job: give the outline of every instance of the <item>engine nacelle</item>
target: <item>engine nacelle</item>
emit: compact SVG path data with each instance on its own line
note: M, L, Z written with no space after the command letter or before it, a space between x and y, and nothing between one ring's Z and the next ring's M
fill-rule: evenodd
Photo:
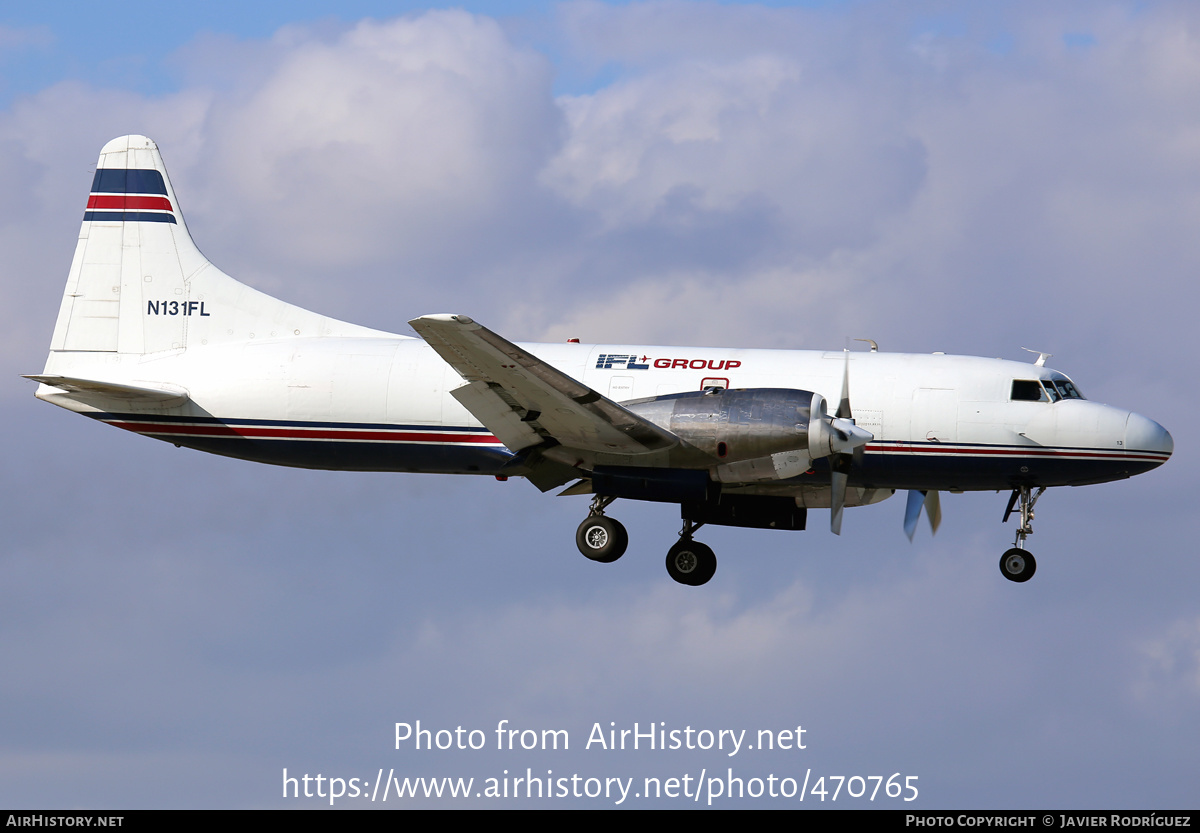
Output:
M847 420L827 417L824 397L811 391L763 388L759 389L719 389L670 395L623 404L631 411L678 436L690 445L716 458L729 472L721 480L753 480L796 475L807 469L812 459L850 451L873 437ZM784 459L777 456L788 452L784 468Z

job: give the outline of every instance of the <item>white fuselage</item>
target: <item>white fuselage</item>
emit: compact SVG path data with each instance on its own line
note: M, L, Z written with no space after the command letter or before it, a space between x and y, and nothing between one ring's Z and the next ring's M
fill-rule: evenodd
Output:
M380 334L367 337L270 338L138 356L71 354L70 373L102 377L114 383L172 385L184 389L189 397L181 403L79 402L45 386L41 397L122 427L175 443L240 458L311 468L498 474L512 455L449 392L464 382L423 340ZM1156 423L1135 413L1081 399L1013 400L1014 381L1066 379L1048 368L997 359L958 356L853 352L847 359L855 422L874 436L853 479L856 485L875 488L1002 489L1021 483L1049 486L1107 481L1142 472L1161 464L1171 453L1171 437ZM839 401L847 356L842 352L704 348L563 343L520 346L614 402L622 402L719 386L730 388L784 388L817 392L833 403ZM808 476L785 481L794 485L828 482L819 465ZM783 483L752 490L775 493L789 491ZM45 372L56 372L53 352Z

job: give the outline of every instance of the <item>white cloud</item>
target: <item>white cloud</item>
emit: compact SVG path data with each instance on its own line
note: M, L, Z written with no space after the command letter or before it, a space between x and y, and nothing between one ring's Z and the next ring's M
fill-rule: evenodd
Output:
M1178 619L1157 636L1143 641L1138 648L1143 660L1142 677L1133 684L1135 693L1142 701L1152 701L1160 707L1180 698L1194 707L1200 700L1200 617Z
M90 160L106 138L137 129L159 140L198 242L222 267L270 291L343 317L395 328L412 315L444 306L522 328L518 338L591 320L614 321L613 334L653 341L690 337L671 320L705 322L698 342L737 329L714 321L755 320L756 343L811 347L866 330L899 348L999 352L1044 335L1103 351L1097 326L1160 326L1186 303L1165 310L1155 299L1187 290L1183 278L1200 265L1200 237L1191 233L1200 177L1200 124L1190 113L1198 78L1189 11L1168 5L1128 19L1106 10L1070 17L1034 10L1007 18L1016 46L1011 59L990 54L967 35L949 36L948 66L934 73L910 51L910 22L890 15L856 29L853 14L649 2L624 8L582 3L562 7L559 23L575 58L622 67L612 84L553 100L550 61L511 39L493 20L460 12L440 12L343 28L288 27L266 43L237 43L230 63L242 73L234 85L215 67L230 44L203 38L180 54L191 86L157 99L66 83L23 100L0 123L11 145L0 180L45 197L32 214L24 204L0 233L15 234L13 257L31 263L41 256L21 240L67 249L71 243L42 237L49 221L79 203L86 175L63 160ZM1063 46L1062 31L1095 31L1096 45L1080 53ZM657 318L630 307L629 298L673 303ZM978 308L997 312L981 324Z
M694 226L708 215L738 223L738 212L746 206L757 207L756 220L769 224L772 249L824 254L843 245L866 243L882 219L908 205L923 175L923 152L889 111L874 100L852 96L841 84L830 85L824 76L806 73L801 62L790 56L752 54L727 64L700 60L684 61L588 95L563 99L570 128L570 139L545 172L543 180L575 205L597 212L607 229L650 226Z
M800 322L830 321L831 311L820 286L800 275L837 273L846 303L833 312L835 332L859 331L864 319L892 345L920 330L965 351L1006 351L1051 332L1057 343L1104 351L1103 333L1117 328L1154 329L1169 312L1155 299L1191 293L1186 277L1200 265L1196 240L1197 124L1190 102L1199 79L1189 47L1194 14L1179 4L1153 8L1131 18L1108 7L1067 16L1029 6L990 25L1012 27L1017 48L1009 59L990 53L971 34L938 35L943 63L935 73L904 47L910 20L885 16L873 27L849 30L837 15L655 3L620 9L592 4L571 5L566 15L574 37L591 45L590 60L628 62L628 73L612 85L562 100L572 130L563 150L542 175L562 196L598 219L583 272L619 285L626 294L670 295L674 310L687 311L691 296L663 291L682 275L708 275L704 299L730 285L743 289L725 310L732 320L753 320L782 299ZM784 270L797 275L796 285L782 296L755 276ZM1098 44L1081 53L1064 46L1062 33L1094 29ZM700 47L722 32L715 59ZM817 259L797 269L798 254ZM864 42L883 46L867 56Z
M294 33L271 71L213 109L205 129L210 137L201 161L213 180L202 209L219 214L245 244L264 246L273 257L323 267L374 263L398 250L452 256L486 220L504 214L513 195L521 193L555 135L558 118L549 99L549 66L539 55L513 47L493 21L459 12L431 12L420 17L383 22L365 21L331 41Z
M46 47L54 43L55 37L50 27L45 25L22 27L0 25L0 54L7 52L14 52L26 49Z

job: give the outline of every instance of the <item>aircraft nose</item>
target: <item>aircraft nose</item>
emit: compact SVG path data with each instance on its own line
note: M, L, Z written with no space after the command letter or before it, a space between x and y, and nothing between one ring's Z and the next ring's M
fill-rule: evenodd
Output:
M1155 421L1136 413L1130 413L1127 420L1125 435L1125 448L1127 452L1149 452L1163 457L1160 462L1164 462L1173 452L1173 440L1168 431Z

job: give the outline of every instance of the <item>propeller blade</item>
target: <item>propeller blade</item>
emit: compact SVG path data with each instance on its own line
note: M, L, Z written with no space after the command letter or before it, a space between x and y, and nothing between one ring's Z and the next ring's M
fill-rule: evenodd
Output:
M926 514L933 534L936 534L942 519L939 492L935 490L931 490L926 494L925 501Z
M904 530L910 542L913 540L921 509L926 499L926 493L915 489L908 491L904 522Z
M853 419L849 398L849 364L850 358L848 349L844 350L845 359L840 401L835 416L844 419Z
M841 398L835 416L840 419L844 419L853 423L852 411L849 398L849 371L850 351L845 348ZM863 463L863 447L865 443L855 444L851 453L854 465L859 466ZM847 439L843 434L843 440Z
M840 400L835 415L829 419L830 436L829 441L831 476L831 532L840 535L849 475L852 468L862 462L864 446L875 438L872 434L854 424L849 397L849 374L850 352L845 348ZM825 403L822 399L819 403L822 413Z
M935 490L924 491L918 490L909 490L907 500L904 523L904 530L910 542L913 540L918 520L922 507L924 506L932 533L936 534L942 519L939 492Z
M831 530L833 534L840 535L845 498L847 488L848 474L834 470L831 474Z

